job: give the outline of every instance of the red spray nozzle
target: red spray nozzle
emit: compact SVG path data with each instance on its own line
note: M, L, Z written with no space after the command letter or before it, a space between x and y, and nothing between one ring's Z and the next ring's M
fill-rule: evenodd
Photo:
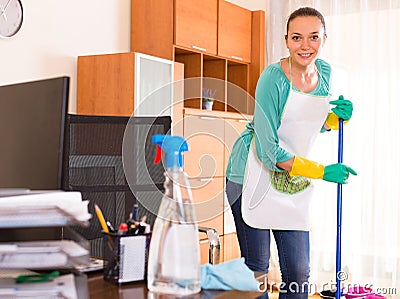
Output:
M155 158L153 163L156 164L157 164L161 161L162 157L162 149L160 145L157 145L157 149Z

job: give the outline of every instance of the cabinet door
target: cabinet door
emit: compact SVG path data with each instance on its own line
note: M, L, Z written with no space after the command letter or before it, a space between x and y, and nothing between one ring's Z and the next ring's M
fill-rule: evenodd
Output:
M134 105L134 54L130 52L124 53L97 55L81 56L78 57L77 92L77 114L100 115L123 116L132 116Z
M221 56L246 62L250 62L251 58L251 38L252 16L251 11L224 0L219 0L218 38L218 55Z
M173 72L174 66L173 61L139 53L135 53L135 95L134 116L172 116L173 108Z
M184 120L184 135L191 149L185 153L185 163L184 168L190 177L199 178L206 178L218 176L223 177L225 172L224 165L224 122L222 118L204 115L185 115Z
M174 44L177 45L193 49L216 55L217 53L217 13L218 5L217 0L175 0L175 11Z
M228 234L223 236L223 261L225 262L234 259L239 258L241 255L238 241L236 233L231 233L233 234Z
M217 178L203 178L189 179L189 182L193 196L193 200L195 207L198 224L200 226L216 229L219 235L223 235L223 202L224 186L222 176ZM205 239L208 237L203 233L199 233L199 239Z
M131 51L149 54L155 56L167 59L173 59L173 53L172 49L173 43L173 0L131 0Z

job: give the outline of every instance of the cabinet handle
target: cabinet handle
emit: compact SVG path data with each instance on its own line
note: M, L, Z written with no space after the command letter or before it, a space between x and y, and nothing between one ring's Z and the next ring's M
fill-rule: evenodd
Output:
M238 56L230 56L230 58L238 60L243 61L243 58Z
M198 180L202 182L207 182L215 180L212 178L202 178Z
M205 52L206 52L206 49L204 48L193 45L191 47L194 49L199 50Z
M251 121L247 120L245 120L241 119L237 121L240 123L248 123Z
M200 119L207 120L214 120L217 118L205 116L200 116Z

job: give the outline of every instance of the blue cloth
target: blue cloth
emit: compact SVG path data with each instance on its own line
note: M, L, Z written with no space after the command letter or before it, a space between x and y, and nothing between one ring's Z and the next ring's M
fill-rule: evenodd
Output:
M227 290L233 290L231 289L246 291L259 291L259 281L254 277L254 273L246 266L244 262L244 258L240 258L219 264L211 265L213 264L206 264L200 267L200 272L201 288L204 289Z

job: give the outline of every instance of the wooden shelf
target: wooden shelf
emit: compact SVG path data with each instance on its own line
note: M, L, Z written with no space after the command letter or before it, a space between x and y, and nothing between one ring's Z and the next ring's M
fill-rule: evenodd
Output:
M193 51L179 47L175 47L174 59L178 62L185 64L184 79L195 78L201 78L195 82L188 81L185 85L185 107L201 109L201 98L203 88L208 88L215 91L213 110L227 112L232 112L248 114L248 97L247 93L249 89L249 64L228 59L218 56L204 54L197 51Z

